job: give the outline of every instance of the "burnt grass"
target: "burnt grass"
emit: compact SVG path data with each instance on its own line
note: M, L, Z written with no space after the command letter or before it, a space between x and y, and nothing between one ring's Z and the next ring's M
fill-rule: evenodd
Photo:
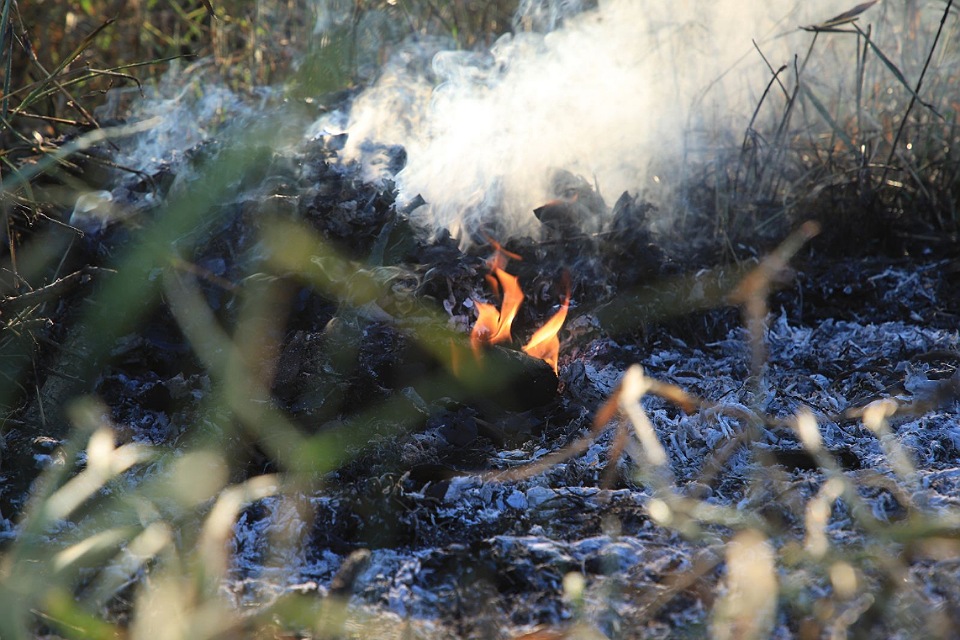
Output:
M584 434L612 387L602 379L640 361L649 371L708 398L715 390L712 375L746 381L750 374L740 311L722 296L783 237L740 237L735 256L697 220L658 235L646 225L656 208L627 195L612 206L609 228L598 240L564 227L553 238L511 238L504 248L525 258L510 265L528 295L515 324L515 335L528 336L563 298L563 277L569 277L574 305L563 331L559 381L533 364L522 365L510 395L463 397L456 388L437 393L416 383L442 371L442 366L408 329L446 305L448 316L473 320L466 302L483 293L489 246L463 252L449 235L425 236L397 209L391 183L364 183L358 167L337 161L340 140L328 137L265 170L261 185L214 212L184 261L208 308L229 332L237 332L250 275L270 270L259 239L262 228L281 219L306 224L364 269L391 269L390 293L378 298L379 313L350 305L286 272L270 274L287 282L288 297L271 388L274 404L308 435L338 428L377 402L404 397L413 418L399 435L389 415L360 422L368 437L307 501L310 522L299 541L305 567L335 557L329 569L300 572L318 594L350 595L361 605L434 621L438 635L497 637L538 624L563 627L576 612L562 596L564 575L578 570L612 594L606 610L593 599L579 615L611 635L653 637L669 629L702 630L723 573L720 559L695 576L696 543L653 522L639 496L647 495L629 456L613 462L612 482L603 483L611 437L608 432L585 454L519 484L478 481L472 474L505 469L563 447ZM148 316L114 345L92 379L63 387L55 376L75 345L71 328L119 253L138 238L137 224L120 223L91 231L66 249L69 271L89 270L48 309L49 325L35 330L32 349L18 343L20 368L5 364L25 390L9 400L0 510L7 517L22 510L27 488L68 433L65 420L48 419L51 408L79 392L95 394L108 408L119 438L175 449L193 441L206 422L204 398L217 387L161 298ZM848 323L956 331L960 317L960 254L947 232L854 192L825 194L821 211L844 209L835 217L819 216L823 232L799 252L768 304L772 314L797 332ZM910 395L908 373L921 369L928 382L956 380L960 354L954 345L899 340L892 328L886 350L874 353L865 345L830 354L814 348L768 365L772 381L792 380L789 390L771 388L763 410L783 418L808 401L836 432L828 446L844 470L855 474L878 466L881 458L853 422L835 417L850 406L816 407L819 392L828 387L857 406L881 397ZM802 534L802 510L789 500L756 499L746 447L701 483L708 453L730 439L737 425L724 435L665 441L681 491L729 504L751 499L763 518L788 536ZM766 473L783 475L791 496L809 498L822 481L821 470L790 432L771 430L761 440L772 461ZM254 437L239 430L226 435L235 480L283 468ZM130 176L111 186L116 200L139 206L148 191L162 199L179 167L169 167L146 181ZM408 554L418 558L408 603L392 605L390 564L371 575L368 565ZM930 472L955 468L960 444L940 438L934 419L924 428L940 448L922 455L918 467ZM910 510L891 482L866 488L876 510L895 523ZM960 625L955 603L960 592L944 571L906 560L912 571L929 570L929 585L954 603L937 614ZM913 624L869 607L855 627L861 638ZM784 605L777 625L796 634L810 609L793 601ZM264 543L246 537L237 546L236 579L255 572L251 547ZM271 505L261 502L244 511L241 527L270 526ZM897 600L881 571L864 577L876 588L878 608ZM650 401L655 419L680 424L682 411L660 399ZM390 173L404 166L404 150L381 148ZM940 420L956 422L956 397L939 403ZM675 574L694 576L683 587L667 587ZM658 588L671 595L652 604L645 597ZM146 207L138 214L145 225L160 211ZM62 240L73 232L52 226L46 231ZM37 389L47 411L36 405Z

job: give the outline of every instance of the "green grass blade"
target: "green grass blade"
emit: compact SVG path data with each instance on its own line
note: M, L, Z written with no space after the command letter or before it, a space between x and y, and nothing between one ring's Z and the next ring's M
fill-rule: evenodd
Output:
M27 107L38 99L42 90L51 82L56 82L55 78L70 64L80 56L83 52L103 30L115 22L115 19L109 19L86 35L77 47L56 66L52 72L43 72L47 74L47 79L26 97L21 102L14 111L15 115L21 113L23 109Z

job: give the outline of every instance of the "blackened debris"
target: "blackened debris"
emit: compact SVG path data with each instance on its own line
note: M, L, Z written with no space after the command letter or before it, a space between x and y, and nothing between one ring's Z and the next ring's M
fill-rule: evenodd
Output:
M649 228L649 217L657 212L656 207L624 192L614 205L609 233L605 238L603 253L608 270L613 276L619 289L649 282L662 276L667 268L667 257L659 245L655 243Z

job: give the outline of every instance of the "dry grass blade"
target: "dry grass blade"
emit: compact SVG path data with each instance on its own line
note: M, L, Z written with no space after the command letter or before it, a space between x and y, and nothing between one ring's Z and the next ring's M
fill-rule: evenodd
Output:
M780 78L780 74L784 72L789 66L783 65L776 69L771 65L755 41L753 41L754 46L771 73L771 77L766 86L754 110L750 120L745 130L738 160L738 165L734 175L733 194L739 193L741 176L752 164L748 159L750 148L750 141L756 139L757 133L755 126L762 108L775 84L779 85L785 99L790 100L789 93ZM755 173L759 173L760 166L753 165Z
M114 550L118 549L133 537L135 529L131 527L117 527L96 533L70 546L54 555L51 561L51 566L56 573L64 573L71 568L82 563L85 559L104 555Z
M619 411L619 397L622 386L618 385L604 403L599 407L593 420L592 427L595 432L600 430L616 417Z
M939 116L935 110L920 99L918 94L943 31L947 18L952 8L953 0L948 0L945 6L937 32L929 51L915 89L908 88L911 92L911 100L903 115L892 145L884 171L881 177L881 185L885 182L887 172L896 152L898 144L904 130L908 116L915 102L918 101ZM868 38L866 42L876 50L876 48ZM880 52L881 60L885 60Z
M863 409L863 423L879 440L889 463L894 471L907 486L915 484L916 470L908 452L895 437L890 427L889 418L895 415L899 407L895 399L889 398L872 402Z
M804 542L805 551L814 558L823 558L829 550L829 544L827 528L834 503L842 496L847 489L847 484L840 476L835 476L825 482L815 496L806 504L805 523L806 534Z
M911 94L912 102L918 102L929 110L940 119L944 121L944 116L938 112L936 108L931 104L921 99L918 92L924 75L922 73L916 88L911 86L902 72L883 52L870 37L870 35L857 27L857 32L864 38L866 45L869 46L902 86ZM940 32L934 42L930 52L931 56L937 44ZM949 11L949 5L953 3L950 1L944 14L947 15Z
M13 112L14 116L19 114L41 97L47 83L52 83L60 90L64 92L77 108L82 110L79 104L66 91L58 82L57 77L64 69L81 55L101 32L116 21L113 19L108 19L81 40L83 41L50 72L46 71L33 53L32 48L28 48L33 62L46 76L46 80L23 99ZM96 121L90 115L85 113L89 123L96 125Z
M612 488L616 483L618 475L618 470L617 465L626 450L628 443L629 431L621 426L616 431L613 440L610 445L608 460L606 467L603 472L601 478L601 486L605 488Z
M766 359L763 332L768 311L767 299L775 282L785 270L789 261L800 249L807 242L820 232L820 224L814 221L808 221L791 234L772 252L741 280L740 284L729 294L728 301L733 304L742 305L745 324L748 330L752 356L751 363L751 372L754 377L759 375Z
M806 26L802 26L801 29L814 32L823 31L831 31L839 27L856 21L860 15L873 6L879 0L870 0L855 6L855 7L817 25Z
M532 477L558 464L583 453L618 415L626 415L634 426L648 456L652 456L655 466L665 466L667 455L658 441L651 425L639 405L639 400L649 392L675 404L688 415L710 404L672 384L662 382L644 375L639 365L633 365L608 397L597 410L589 434L534 462L506 471L493 472L481 475L484 479L502 482L513 482ZM626 422L622 421L616 424L616 434L610 447L608 463L602 475L602 484L609 487L615 478L616 464L626 448L629 436Z
M776 573L775 552L769 541L761 532L749 529L735 535L726 547L727 573L727 591L714 608L714 618L710 636L716 640L742 640L768 638L774 627L779 589Z
M960 399L960 375L956 374L950 378L938 381L909 403L894 402L895 410L888 417L918 417L945 407ZM873 403L867 405L848 408L842 414L842 418L848 420L861 419L865 417L865 413Z
M3 97L0 101L0 114L5 119L7 118L9 109L9 95L11 91L12 79L13 44L12 33L12 29L8 28L10 14L10 10L13 5L13 0L4 0L2 12L0 15L0 60L5 59L5 69L3 85Z
M538 460L507 471L497 471L481 474L480 477L485 481L508 482L514 482L533 477L561 463L585 452L597 437L596 431L588 435L578 439L559 450L546 455Z
M214 8L209 0L200 0L207 12L208 16L214 19L218 19Z
M26 184L49 169L58 162L62 161L75 153L88 149L99 143L109 140L137 134L151 129L160 122L160 118L155 117L128 125L124 125L107 129L95 129L83 135L51 152L46 154L36 162L18 168L0 182L0 192L11 191Z
M197 545L199 554L205 565L206 577L213 581L212 587L216 589L216 582L228 568L228 558L226 544L241 509L248 504L276 494L280 490L281 482L277 475L263 475L254 477L238 485L230 487L221 492L205 522Z
M511 637L511 640L566 640L571 637L564 631L553 629L535 629L535 630Z
M134 443L114 447L114 432L108 428L100 428L91 435L88 450L88 467L68 481L48 499L45 506L44 515L50 523L69 517L76 509L104 486L108 482L136 464L147 461L153 454L151 450L141 445Z
M648 392L651 394L656 395L678 406L685 414L690 415L710 404L698 397L671 383L665 383L655 379L648 378L649 387Z
M858 153L858 149L844 128L840 126L830 113L828 109L816 95L809 86L805 85L801 85L802 95L807 98L819 114L828 124L835 135L842 140L851 153L855 154Z
M40 304L44 302L54 301L64 295L66 291L78 285L89 283L94 276L101 272L108 272L109 270L91 266L85 266L72 273L62 277L49 284L21 294L0 297L0 313L9 314L33 305Z
M820 224L815 221L807 221L787 237L774 251L769 254L749 273L744 277L739 285L729 294L728 299L732 304L746 304L750 299L768 295L777 275L781 274L786 267L790 259L801 249L804 244L820 233Z
M626 372L621 383L620 408L633 426L636 435L643 448L643 452L648 462L656 468L666 470L668 463L668 455L656 435L655 429L640 404L642 398L646 395L650 387L641 365L634 364Z
M192 57L185 54L154 59L146 61L130 63L102 69L92 68L92 67L74 70L83 74L77 77L60 79L60 85L65 88L73 85L85 83L99 76L118 78L135 83L142 97L145 97L143 91L143 84L140 79L133 75L122 72L127 70L159 65L165 63ZM34 101L43 99L56 92L56 88L51 89L46 81L42 80L26 84L4 95L5 100L29 92L39 88L40 92ZM39 117L32 113L21 112L20 117ZM64 76L74 72L73 70L64 71ZM72 121L67 123L76 126Z

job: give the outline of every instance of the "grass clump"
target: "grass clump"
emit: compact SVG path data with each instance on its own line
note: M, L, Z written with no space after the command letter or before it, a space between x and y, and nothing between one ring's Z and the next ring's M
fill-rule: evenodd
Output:
M824 224L826 236L823 240L838 250L855 235L867 251L898 254L934 246L946 249L956 236L957 139L957 43L950 35L956 28L955 12L950 1L941 7L910 5L902 19L889 7L864 3L834 19L803 27L811 35L806 53L776 69L758 44L756 48L771 73L738 150L693 178L692 196L699 211L707 211L718 232L732 234L731 243L748 242L752 234L776 228L781 236L785 223L813 217ZM876 16L883 29L863 23Z

